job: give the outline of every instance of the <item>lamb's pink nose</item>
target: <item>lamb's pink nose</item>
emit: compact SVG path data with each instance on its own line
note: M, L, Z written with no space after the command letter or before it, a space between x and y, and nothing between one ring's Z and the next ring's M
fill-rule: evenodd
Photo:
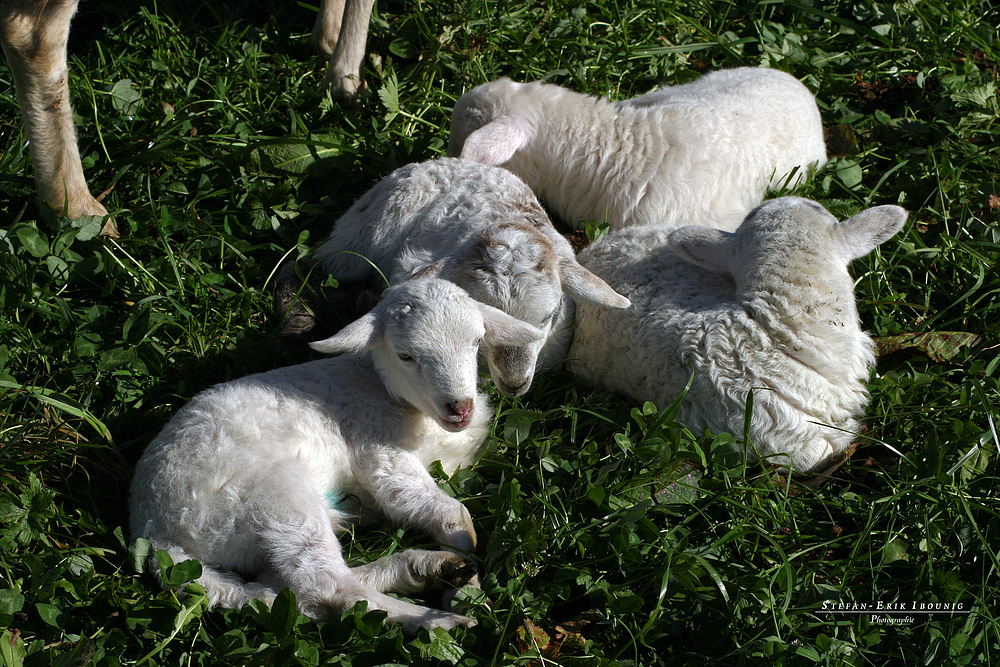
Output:
M465 400L453 401L447 405L451 412L452 421L462 423L469 421L472 415L474 408L474 403L473 399L463 399Z

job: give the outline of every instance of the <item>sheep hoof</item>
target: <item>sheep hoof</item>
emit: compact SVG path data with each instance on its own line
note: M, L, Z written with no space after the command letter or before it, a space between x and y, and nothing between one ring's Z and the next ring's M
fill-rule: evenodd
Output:
M466 559L458 554L448 554L452 557L443 561L438 572L434 576L436 580L448 588L455 589L463 587L477 575L477 569L475 563Z
M109 217L103 224L100 232L100 236L111 238L119 238L119 232L116 224L113 218Z
M470 617L448 612L444 612L436 610L429 610L430 612L420 621L419 626L429 631L435 628L442 628L449 631L456 627L463 627L470 628L477 625L477 621Z

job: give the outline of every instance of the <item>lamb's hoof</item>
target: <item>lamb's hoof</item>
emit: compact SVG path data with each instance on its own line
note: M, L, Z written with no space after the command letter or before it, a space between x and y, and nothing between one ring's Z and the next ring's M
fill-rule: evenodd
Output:
M454 613L435 610L428 610L431 611L420 621L419 626L429 631L435 628L442 628L449 631L456 627L463 627L470 628L477 625L477 621L470 617Z
M472 608L480 603L490 604L490 600L485 595L481 589L480 582L477 574L475 574L462 584L446 590L442 593L440 608L462 614L466 613Z
M434 576L437 581L449 588L455 589L463 587L476 577L477 571L476 564L458 554L448 553L450 557L442 561L439 570Z

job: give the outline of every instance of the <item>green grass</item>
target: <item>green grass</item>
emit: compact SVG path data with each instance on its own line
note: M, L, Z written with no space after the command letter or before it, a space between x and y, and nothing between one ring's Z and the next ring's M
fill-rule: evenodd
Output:
M276 0L232 5L185 0L144 3L83 2L71 36L71 82L88 178L124 231L117 241L98 238L96 221L69 221L38 213L8 70L0 64L0 564L0 662L6 665L288 664L759 665L980 665L1000 661L1000 498L997 460L1000 395L1000 143L998 10L971 0L784 2L625 0L615 3L382 2L373 21L367 65L373 96L361 110L345 110L322 96L323 66L307 45L314 8ZM672 414L588 390L560 371L541 377L523 401L500 400L488 455L447 483L471 510L480 536L480 567L489 601L471 600L478 628L409 639L361 609L319 625L296 616L285 596L272 609L206 610L197 589L181 600L135 572L125 516L131 465L177 407L211 384L308 357L280 354L270 292L277 262L317 241L352 200L397 166L442 154L453 100L467 88L500 75L549 81L619 100L714 68L762 63L793 73L817 93L829 135L831 162L802 192L844 217L872 204L898 203L913 212L904 233L853 267L864 326L881 341L862 447L829 481L806 485L738 461L739 434L691 434ZM889 626L869 617L825 614L823 602L961 602L971 614L920 616L910 625ZM427 538L385 527L357 531L346 547L350 558L369 559ZM180 585L194 574L180 566L167 575Z

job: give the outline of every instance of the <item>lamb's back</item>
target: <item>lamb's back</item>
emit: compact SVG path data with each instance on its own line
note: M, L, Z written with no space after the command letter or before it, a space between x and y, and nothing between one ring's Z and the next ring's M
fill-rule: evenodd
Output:
M701 374L730 338L727 332L740 329L731 323L735 313L741 315L735 305L732 282L727 278L695 267L681 260L666 245L668 230L631 228L608 235L580 254L581 263L604 279L633 303L629 309L615 311L586 304L577 305L576 329L569 355L569 370L597 386L664 406L683 391L694 368Z
M401 167L380 181L357 201L336 223L328 239L314 252L324 271L339 279L354 280L369 276L374 270L366 258L379 267L392 284L409 277L414 271L448 256L480 230L512 214L524 213L519 209L534 199L530 189L513 174L503 169L456 158L443 158Z
M674 227L687 224L697 224L735 230L748 212L759 203L768 187L781 187L789 173L799 168L791 183L802 182L809 164L821 166L827 161L821 118L812 93L794 77L776 70L749 68L716 71L682 86L668 86L638 98L618 103L615 108L637 128L664 128L662 141L670 147L657 166L660 186L648 188L636 202L634 210L622 221L627 225L650 224ZM657 141L651 130L643 130L651 134L642 141Z

